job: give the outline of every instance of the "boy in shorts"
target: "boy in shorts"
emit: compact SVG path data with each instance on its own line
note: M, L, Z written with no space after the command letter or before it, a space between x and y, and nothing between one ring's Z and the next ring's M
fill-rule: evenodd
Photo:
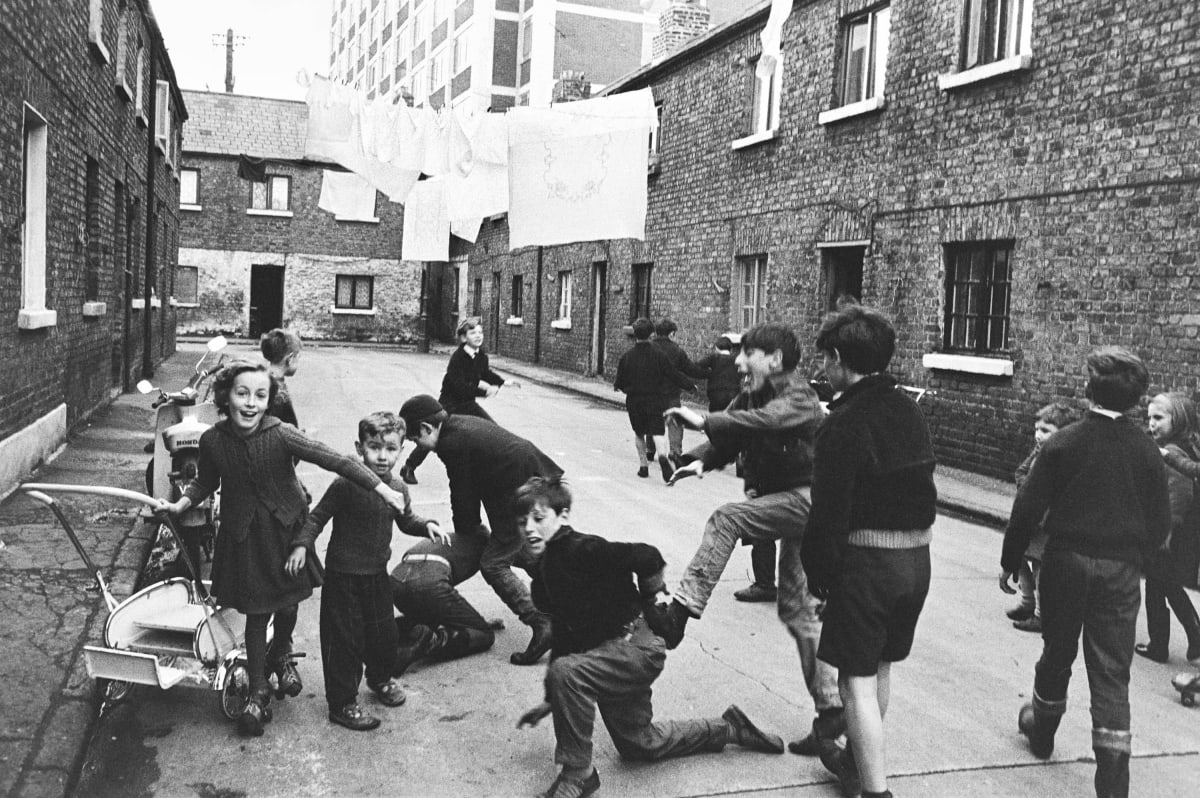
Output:
M891 322L879 312L855 305L825 319L815 340L832 388L839 393L816 436L811 511L800 554L813 594L827 599L817 657L838 669L838 686L845 707L847 748L829 747L821 753L822 763L837 776L846 796L887 797L883 717L890 697L890 664L907 658L929 585L931 527L936 515L935 462L925 418L913 400L896 387L896 380L884 373L894 352L895 332Z
M665 435L666 431L663 414L668 405L666 396L681 389L692 387L690 382L674 368L666 354L651 344L650 337L655 325L646 318L639 318L632 324L636 344L620 358L614 383L615 389L626 393L626 404L628 416L635 435L635 446L639 461L638 477L645 478L649 476L646 437L652 438L664 481L669 481L674 471Z

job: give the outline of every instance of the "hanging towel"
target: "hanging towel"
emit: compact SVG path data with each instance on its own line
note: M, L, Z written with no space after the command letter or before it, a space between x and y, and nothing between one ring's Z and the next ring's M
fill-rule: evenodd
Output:
M469 220L452 220L450 223L450 232L455 236L472 243L476 241L482 222L482 218L477 217Z
M243 154L239 154L238 173L239 178L253 182L264 183L267 181L266 172L267 160L264 158L256 158Z
M401 259L408 261L449 261L449 246L450 224L444 197L444 181L438 177L416 182L404 203L403 231Z
M756 75L763 79L769 78L777 68L782 68L782 57L781 46L782 26L792 11L793 0L772 0L771 9L765 26L760 35L762 49L760 57L756 66Z
M334 214L337 221L378 221L375 215L376 195L376 188L361 176L352 172L340 172L323 170L322 187L317 207Z

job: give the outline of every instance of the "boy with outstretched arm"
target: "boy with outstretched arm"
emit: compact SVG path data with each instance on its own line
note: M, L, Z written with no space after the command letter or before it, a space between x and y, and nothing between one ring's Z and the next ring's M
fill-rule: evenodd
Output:
M325 579L321 599L320 632L325 685L330 721L359 732L378 728L381 720L365 711L357 702L358 686L365 666L367 684L385 706L401 706L407 697L394 677L398 644L396 626L393 620L391 585L387 569L393 522L406 534L445 542L447 537L436 523L413 514L404 483L391 474L401 450L405 432L404 422L391 412L375 412L359 421L359 438L354 445L365 466L405 498L406 511L399 516L377 496L340 477L333 482L297 534L284 569L292 576L302 571L320 533L331 518L334 524L326 554Z
M572 498L562 479L534 477L518 488L516 501L531 548L539 552L533 585L534 602L551 617L554 631L551 659L545 679L545 700L522 716L517 726L532 726L552 713L556 740L555 760L563 770L540 798L585 798L599 788L600 778L592 762L592 734L597 706L618 752L625 759L650 761L702 752L720 752L728 743L778 755L784 748L782 739L757 728L737 706L730 706L720 718L668 721L653 721L652 685L662 671L666 655L664 641L648 628L641 615L643 604L664 591L664 561L658 549L648 544L615 542L575 531L568 523Z

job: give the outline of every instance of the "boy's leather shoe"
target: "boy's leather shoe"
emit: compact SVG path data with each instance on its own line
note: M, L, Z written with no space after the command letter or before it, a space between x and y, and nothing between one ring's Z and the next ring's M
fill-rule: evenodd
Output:
M732 704L723 714L722 718L728 726L731 734L730 742L749 749L769 753L780 754L784 753L784 742L780 736L763 732L750 720L740 708Z
M549 620L539 620L532 624L533 636L525 652L515 652L510 655L511 664L524 666L536 664L550 649L552 645L552 635Z
M648 466L640 466L637 472L637 476L641 478L648 478L649 475Z
M838 778L843 794L849 798L854 798L861 794L861 780L852 751L850 747L844 749L834 746L823 751L820 755L820 760L827 769Z
M1169 652L1156 646L1152 643L1140 643L1135 646L1135 653L1152 661L1160 663L1166 663L1169 658Z
M653 633L663 638L667 649L671 650L677 647L683 639L685 626L690 614L686 608L676 600L669 603L646 603L643 613L647 625Z
M1034 616L1035 610L1035 605L1029 605L1021 604L1006 611L1006 616L1013 621L1021 621L1026 620Z
M381 703L390 707L397 707L403 705L406 700L406 696L399 682L393 678L382 684L370 688L376 695Z
M593 769L592 774L585 779L580 780L565 778L560 774L545 792L539 794L536 798L586 798L596 792L601 784L597 771Z
M844 734L846 729L845 714L842 708L822 710L814 720L811 731L803 738L788 744L788 748L792 753L805 756L818 756L829 747L836 746L836 740Z
M401 478L404 483L410 485L416 485L418 482L413 469L407 466L402 466L400 473Z
M396 661L392 676L397 677L405 673L412 664L426 656L429 652L434 639L434 631L428 626L421 624L417 624L412 627L407 641L400 644L398 648Z
M773 585L764 585L757 583L753 583L747 587L734 592L734 598L739 601L744 602L773 602L777 600L777 588Z
M329 709L329 720L346 728L357 731L366 731L376 729L381 723L380 719L371 715L364 710L356 702L345 705L339 709Z
M664 482L670 482L675 470L668 455L662 454L657 457Z
M1036 614L1024 620L1014 621L1013 627L1019 630L1027 632L1038 633L1042 633L1042 623L1040 617Z

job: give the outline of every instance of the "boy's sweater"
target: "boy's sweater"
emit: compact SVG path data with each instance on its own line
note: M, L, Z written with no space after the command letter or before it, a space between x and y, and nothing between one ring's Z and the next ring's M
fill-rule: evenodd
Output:
M387 485L405 495L405 513L399 517L376 492L366 490L341 477L336 479L310 514L293 542L293 546L303 545L312 552L316 539L332 517L333 526L326 554L326 569L341 573L354 574L386 573L391 551L392 521L406 534L418 537L428 537L427 520L412 512L407 489L401 480L388 476Z
M707 355L696 363L698 374L707 380L706 393L711 402L715 399L729 401L741 390L741 378L736 363L736 358L731 354L714 352Z
M1016 498L1005 535L1001 564L1010 573L1018 569L1030 538L1041 521L1048 536L1046 552L1067 550L1095 558L1121 560L1141 565L1143 554L1159 547L1170 532L1170 510L1166 476L1161 456L1151 438L1126 417L1112 418L1090 411L1084 419L1055 433L1043 445L1028 478Z

